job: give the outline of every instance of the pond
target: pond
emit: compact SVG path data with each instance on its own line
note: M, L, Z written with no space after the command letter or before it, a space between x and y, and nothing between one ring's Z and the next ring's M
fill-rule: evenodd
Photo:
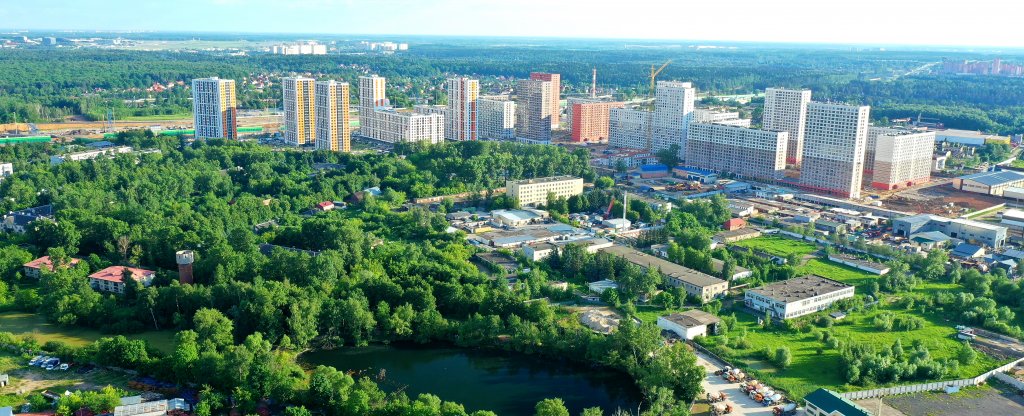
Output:
M402 345L376 346L312 352L301 355L301 360L306 364L332 366L342 371L354 370L372 378L387 392L402 389L412 398L422 393L431 393L445 400L463 404L467 411L490 410L500 415L533 415L535 403L546 398L562 398L572 415L578 414L586 407L601 407L607 415L618 408L635 409L642 399L642 395L627 374L549 358L511 353L460 349L449 347Z

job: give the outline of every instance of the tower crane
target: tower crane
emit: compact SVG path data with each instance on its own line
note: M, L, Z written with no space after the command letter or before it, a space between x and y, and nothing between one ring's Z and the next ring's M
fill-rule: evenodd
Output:
M653 114L654 104L653 106L654 93L656 85L656 78L673 60L669 60L656 69L654 65L651 65L650 74L650 83L647 97L647 101L650 103L652 111L648 120L647 127L646 144L648 149L653 151L653 147L652 128L654 120Z

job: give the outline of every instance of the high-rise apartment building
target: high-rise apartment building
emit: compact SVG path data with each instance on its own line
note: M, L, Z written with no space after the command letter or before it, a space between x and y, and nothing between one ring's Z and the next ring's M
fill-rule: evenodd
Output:
M788 146L787 163L799 165L802 161L805 136L805 125L807 106L810 102L812 92L808 90L799 90L768 88L766 91L762 127L767 130L788 132L790 142Z
M638 109L622 108L613 108L609 110L609 145L613 147L635 149L648 149L648 142L649 125L651 118L651 112Z
M314 121L315 117L314 87L315 79L303 77L284 77L282 81L284 120L285 133L284 138L286 143L295 146L300 146L313 143L315 131Z
M551 117L550 123L552 129L558 129L560 124L560 93L561 89L560 82L560 74L554 73L531 72L530 79L534 80L547 81L551 83L550 107Z
M319 81L315 83L315 145L317 149L333 151L351 152L350 140L351 131L350 124L350 88L349 83L332 81Z
M448 139L462 141L478 139L478 114L479 80L462 77L447 79L448 104L446 117L448 125L446 131Z
M935 133L900 129L871 127L868 134L874 138L875 144L872 161L873 165L871 186L877 189L888 190L911 186L927 182L930 178L935 141Z
M418 142L439 143L444 140L444 131L445 117L441 114L425 114L391 108L385 96L385 77L373 76L361 76L359 86L360 90L359 105L360 125L359 134L364 137L389 143L408 142Z
M477 100L478 124L478 130L479 138L483 139L502 140L510 140L515 138L516 114L516 103L509 100L489 98L481 98Z
M223 80L216 77L192 80L192 89L195 137L199 139L212 138L237 139L237 114L235 84L234 80Z
M686 165L709 170L729 172L740 176L768 180L780 179L783 175L788 141L788 133L754 129L723 124L707 123L691 123L688 127L686 158Z
M800 181L803 186L818 191L850 198L859 198L862 185L864 157L866 148L870 107L840 104L811 102L807 105L807 109L803 156L801 167Z
M599 142L608 140L610 127L610 110L614 108L623 108L625 103L579 98L568 98L568 112L571 128L571 139L575 142Z
M655 152L669 148L673 145L679 145L681 158L685 159L686 139L687 126L692 118L695 107L696 90L690 82L668 81L657 81L655 95L655 107L653 117L653 123L651 135L651 150Z
M532 79L522 79L517 81L516 92L516 133L517 137L535 141L551 141L551 124L552 110L551 106L552 82Z

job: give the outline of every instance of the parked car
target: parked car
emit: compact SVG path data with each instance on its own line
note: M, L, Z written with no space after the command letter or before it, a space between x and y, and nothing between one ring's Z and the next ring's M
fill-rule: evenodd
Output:
M36 356L29 361L28 365L31 366L37 365L42 359L44 357L41 355L37 355L39 356Z
M47 365L43 367L45 370L49 371L54 369L54 366L52 365Z
M64 371L68 370L69 366L69 364L65 363L61 364L60 363L59 369L63 371Z

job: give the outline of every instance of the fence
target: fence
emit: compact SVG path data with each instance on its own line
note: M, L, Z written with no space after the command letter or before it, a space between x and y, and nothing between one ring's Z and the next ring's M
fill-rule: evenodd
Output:
M1021 391L1024 391L1024 382L1016 378L1003 373L994 373L993 377Z
M986 381L990 377L994 376L1001 380L1004 380L1002 376L1010 378L1002 373L1014 367L1019 363L1024 362L1024 357L987 372L974 378L949 381L925 383L921 384L898 386L853 392L841 393L840 395L845 398L851 400L858 400L879 397L894 395L915 393L919 392L945 390L948 387L962 387L978 385Z

